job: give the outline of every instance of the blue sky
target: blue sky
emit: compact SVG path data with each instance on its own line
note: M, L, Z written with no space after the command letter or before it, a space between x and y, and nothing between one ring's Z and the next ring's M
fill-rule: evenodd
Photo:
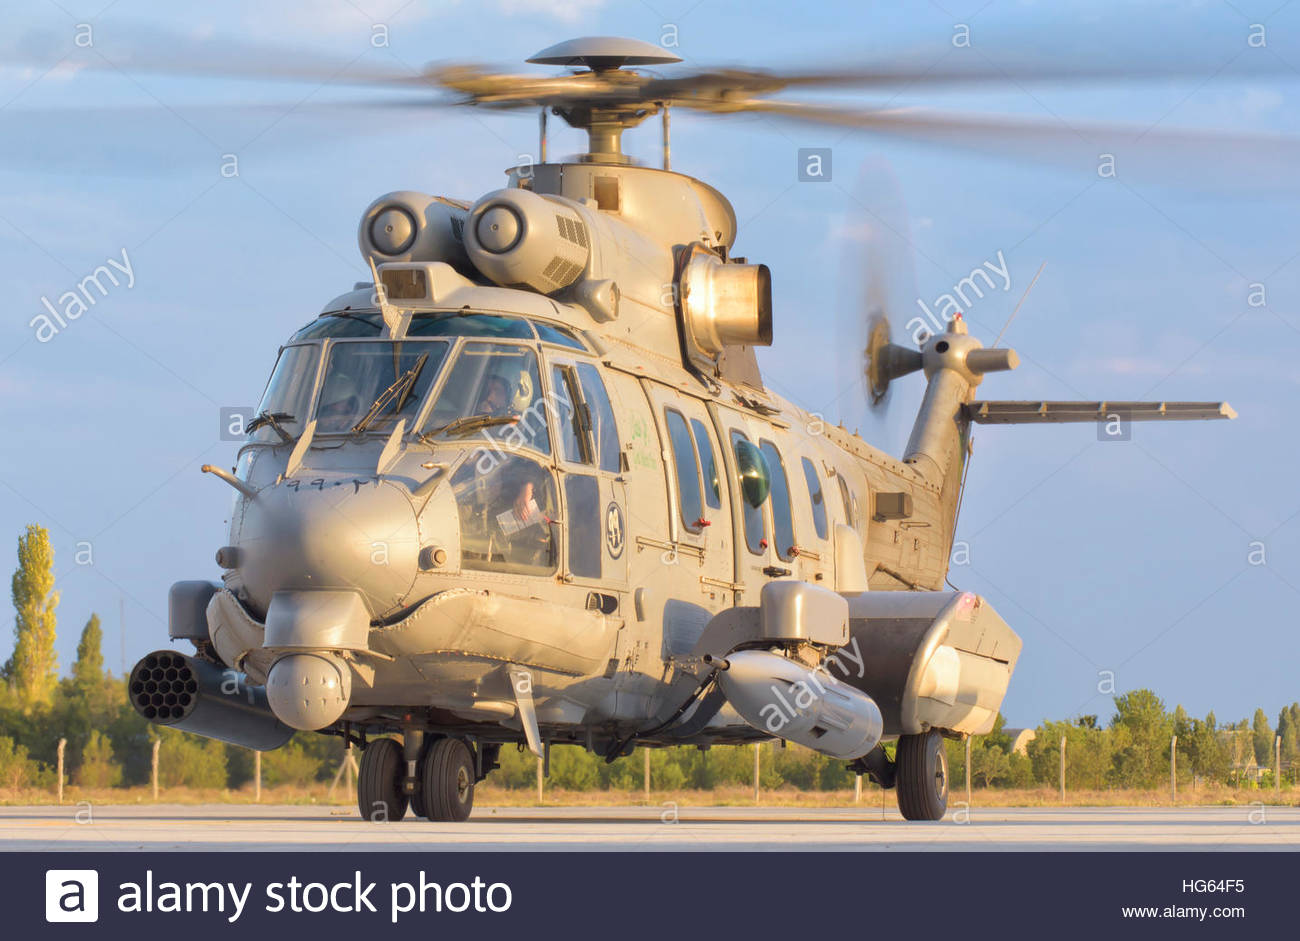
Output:
M1300 496L1293 481L1297 450L1291 427L1300 388L1300 193L1293 178L1227 162L1163 168L1136 178L1102 180L1089 165L1057 168L753 118L678 117L674 118L673 167L718 185L735 203L742 228L736 251L773 268L777 344L760 359L770 385L805 406L859 426L871 441L898 452L920 393L919 379L899 383L887 421L862 416L836 378L853 330L846 308L865 253L862 204L905 203L913 283L897 268L900 308L935 299L977 266L1003 255L1012 283L970 306L972 328L990 342L1042 262L1047 267L1003 341L1021 351L1022 368L986 380L987 398L1228 399L1241 415L1235 423L1136 427L1132 442L1099 442L1094 427L979 428L958 539L970 542L970 563L952 570L954 583L985 594L1026 641L1004 710L1011 725L1113 709L1098 687L1112 671L1117 691L1150 685L1169 703L1230 719L1297 700L1295 613L1300 596ZM60 586L60 665L70 665L79 628L92 610L105 618L107 661L119 668L119 599L125 605L125 662L165 643L166 590L176 579L218 576L212 555L225 536L229 489L197 472L200 463L232 464L236 444L218 440L219 408L255 403L283 338L366 272L354 245L358 215L380 193L406 188L472 199L504 182L500 172L535 149L535 117L456 112L329 116L289 105L352 98L356 90L13 66L0 72L0 272L7 313L0 323L0 571L13 571L15 537L33 520L51 528ZM66 0L5 5L9 37L42 31L64 42L85 21L105 48L123 34L239 39L417 66L431 60L481 60L521 70L528 54L573 35L610 34L659 41L672 25L687 65L862 62L895 48L935 60L949 53L956 24L968 24L973 40L1043 54L1092 39L1161 57L1216 64L1261 22L1282 77L1193 79L1064 87L1049 84L909 92L889 101L1035 116L1297 134L1300 7L1273 2L834 4L489 0L480 3L356 2L176 4ZM135 285L117 287L48 342L38 342L29 321L97 266L128 251ZM832 147L832 182L797 183L797 151ZM627 134L628 150L653 162L659 141L654 125ZM580 150L578 134L556 130L551 155ZM390 48L369 49L375 22L389 27ZM238 117L207 105L265 102ZM223 153L238 155L239 176L221 176ZM0 620L0 655L10 649L9 617ZM1251 284L1264 284L1266 306L1250 306ZM94 564L76 564L81 541L91 543ZM1264 565L1251 565L1254 542L1262 543ZM843 97L874 105L887 95Z

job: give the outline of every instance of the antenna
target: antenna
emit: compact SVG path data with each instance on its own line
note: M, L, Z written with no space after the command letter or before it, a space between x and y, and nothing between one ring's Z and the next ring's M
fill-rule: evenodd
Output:
M663 170L671 170L670 135L670 105L665 101L662 106L662 139L663 161Z
M1033 287L1036 283L1045 267L1045 260L1040 266L1037 272L1011 314L994 341L991 348L996 348L1002 337L1018 313Z
M124 610L124 597L119 593L119 625L120 645L121 677L126 677L126 632Z

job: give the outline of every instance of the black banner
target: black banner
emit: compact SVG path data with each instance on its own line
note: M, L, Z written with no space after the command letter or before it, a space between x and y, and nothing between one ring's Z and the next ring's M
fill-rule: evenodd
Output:
M548 938L675 938L682 935L817 938L849 932L859 939L905 931L924 938L950 931L1008 937L1207 937L1283 927L1294 922L1295 857L1287 853L783 853L683 852L337 853L0 853L5 937L88 937L106 929L111 937L191 939L233 935L286 938L299 931L398 933L427 938L449 930L478 939L541 933Z

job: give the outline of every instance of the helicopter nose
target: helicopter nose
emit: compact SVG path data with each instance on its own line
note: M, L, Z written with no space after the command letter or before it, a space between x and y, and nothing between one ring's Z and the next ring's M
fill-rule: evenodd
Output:
M239 541L240 574L251 603L266 612L274 592L288 590L334 589L359 591L373 617L382 617L401 606L414 582L418 568L419 536L417 519L407 491L381 479L344 477L339 479L291 480L263 490L245 506Z

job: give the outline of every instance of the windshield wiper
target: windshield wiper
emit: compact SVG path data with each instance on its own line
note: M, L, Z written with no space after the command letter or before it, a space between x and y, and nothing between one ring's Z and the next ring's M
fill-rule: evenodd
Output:
M459 418L449 423L431 431L420 435L420 439L427 442L433 438L442 435L467 434L479 430L506 424L518 423L519 417L511 415L499 415L479 414Z
M283 443L291 443L293 439L280 422L284 421L295 421L294 416L283 412L271 412L264 410L256 415L253 420L248 423L246 430L250 434L263 425L268 425L274 430Z
M352 433L362 432L368 427L390 402L396 402L394 412L401 412L428 358L428 352L421 354L414 365L400 376L378 396L365 416L358 421L351 429Z

